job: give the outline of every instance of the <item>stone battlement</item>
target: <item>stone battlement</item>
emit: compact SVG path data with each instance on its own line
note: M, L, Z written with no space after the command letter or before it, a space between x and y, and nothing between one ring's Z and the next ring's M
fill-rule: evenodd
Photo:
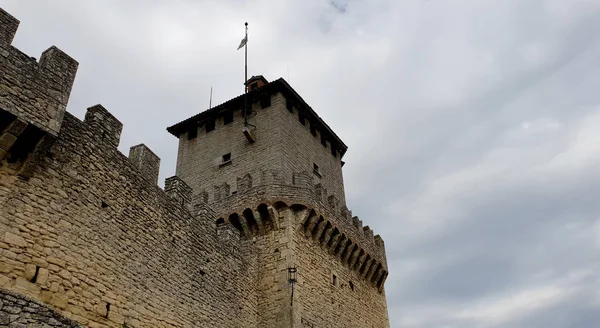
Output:
M18 20L0 8L0 23L2 27L0 38L0 77L2 81L0 91L0 108L5 110L51 135L56 136L59 132L78 66L77 62L59 49L53 46L42 53L39 62L23 53L11 45L19 24Z
M383 240L345 208L339 149L332 151L315 138L306 139L316 147L315 156L300 163L290 155L296 146L279 142L304 137L306 130L285 105L281 90L288 89L288 96L301 100L284 81L255 90L260 93L273 87L271 96L262 96L263 121L252 116L258 130L256 142L248 145L239 128L242 121L236 116L225 116L219 129L211 128L180 145L180 152L199 154L197 147L213 142L219 158L197 156L189 159L189 165L206 164L198 173L167 177L164 190L157 185L161 159L145 144L132 145L127 156L118 150L123 124L101 104L89 107L82 120L65 111L78 63L54 46L43 53L39 62L10 46L20 22L0 8L0 205L0 323L27 326L139 328L144 327L295 327L309 324L315 327L389 327L384 286L388 273ZM297 126L288 136L266 129L279 124ZM294 171L314 166L316 175ZM288 274L293 266L297 274L292 282ZM234 149L226 149L231 139L237 143ZM266 142L281 144L276 151ZM256 170L245 168L246 163L257 166ZM216 133L231 133L225 139Z
M215 186L208 190L202 190L194 197L193 204L207 204L216 211L217 215L225 217L235 212L241 215L243 211L247 209L248 204L257 204L262 203L271 205L281 202L289 205L300 204L314 208L325 215L341 230L365 249L382 261L386 263L385 246L383 240L379 235L374 236L373 230L363 224L361 220L345 207L340 206L339 202L334 195L328 195L327 190L319 184L313 185L310 176L307 172L298 172L288 179L277 170L266 170L254 177L249 173L244 174L243 176L231 179L237 183L233 186L227 183Z

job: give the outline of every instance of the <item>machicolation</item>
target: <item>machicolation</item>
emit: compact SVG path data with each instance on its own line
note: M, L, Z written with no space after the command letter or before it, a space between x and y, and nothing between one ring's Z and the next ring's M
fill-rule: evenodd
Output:
M20 22L0 8L0 325L19 327L278 327L369 328L389 327L384 285L388 274L384 241L346 207L342 168L347 146L283 78L270 82L261 75L248 80L248 108L244 110L244 94L169 127L167 131L179 139L176 175L166 179L164 190L157 185L161 159L144 144L132 146L127 157L118 150L123 124L101 104L89 107L82 121L65 111L79 63L55 47L48 48L37 62L11 45Z

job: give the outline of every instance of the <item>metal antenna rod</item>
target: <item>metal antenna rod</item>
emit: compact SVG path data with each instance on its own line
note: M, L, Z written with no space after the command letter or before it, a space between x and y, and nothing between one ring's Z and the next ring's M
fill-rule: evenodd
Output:
M248 24L246 21L245 26L245 31L246 43L244 47L245 47L245 67L244 94L244 125L248 127L248 121L247 116L248 118L247 109L247 94L248 88L247 83L248 79L247 74L248 70L247 61L247 47L248 41L247 43L248 37Z
M212 91L213 89L211 85L210 93L209 108L210 110L212 107Z

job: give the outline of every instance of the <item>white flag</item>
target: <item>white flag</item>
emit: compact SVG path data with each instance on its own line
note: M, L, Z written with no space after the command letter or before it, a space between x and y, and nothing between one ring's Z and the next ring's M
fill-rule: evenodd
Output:
M238 48L236 49L238 50L245 46L247 42L248 38L247 34L241 41L241 42Z

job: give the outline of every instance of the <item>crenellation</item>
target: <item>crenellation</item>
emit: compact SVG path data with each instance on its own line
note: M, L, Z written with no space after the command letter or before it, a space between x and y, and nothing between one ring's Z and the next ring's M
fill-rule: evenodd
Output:
M153 184L157 184L158 180L160 164L160 158L145 145L143 144L139 144L130 148L129 159L132 163L139 171L142 176L148 181Z
M384 287L388 273L383 240L346 208L341 159L347 149L344 143L282 78L270 83L262 76L252 78L261 83L250 86L248 124L243 116L244 96L236 97L167 129L179 139L176 175L166 179L164 191L157 186L161 159L142 143L130 148L128 158L118 150L123 124L100 104L88 108L83 122L65 111L78 63L54 46L45 51L38 62L10 45L20 22L0 9L0 204L0 243L10 248L0 258L0 287L19 296L27 295L35 301L45 316L13 316L20 325L69 327L65 317L88 327L217 327L295 327L301 325L316 327L389 327ZM297 268L297 284L292 295L287 269ZM4 293L0 289L0 318L2 322ZM241 132L251 127L252 141Z
M300 172L297 172L293 174L292 184L299 187L306 188L310 188L312 184L312 180L311 176L308 172L304 171Z
M330 195L328 196L327 197L327 202L331 210L331 211L336 212L338 208L339 202L335 195Z
M252 182L253 184L252 176L248 173L242 177L238 177L236 181L237 181L237 193L242 193L246 191L251 188L252 188Z
M78 62L59 49L55 46L51 46L42 53L39 62L39 74L44 77L46 90L49 96L50 96L61 104L67 105L70 93L76 74L78 67ZM58 121L62 122L62 117L58 119Z
M371 230L369 226L364 226L363 229L363 231L367 239L374 242L374 233L372 229Z
M43 52L39 62L11 46L18 27L19 21L4 11L0 9L0 73L0 109L11 113L26 122L55 137L60 129L78 66L77 62L59 49L53 46Z
M223 185L213 187L213 193L205 197L214 208L222 208L227 209L234 208L238 208L241 213L244 209L244 204L277 195L277 199L285 200L285 202L292 203L296 200L309 200L330 217L331 223L336 222L336 227L347 234L349 234L367 250L371 253L385 259L385 255L381 246L377 244L374 238L374 233L368 226L362 227L362 221L356 217L352 216L352 212L345 207L340 206L339 210L332 209L331 202L335 202L335 195L330 195L325 203L323 198L318 196L320 192L326 192L319 184L315 185L311 188L304 188L295 184L289 185L277 185L276 187L270 184L265 184L259 183L249 188L245 188L246 184L245 180L251 179L249 174L246 174L235 179L238 187L236 191L228 195L221 191L225 189ZM315 221L313 227L308 230L316 229L317 221ZM322 236L329 241L330 236ZM226 211L220 215L228 215ZM282 197L282 195L287 195L287 197Z
M216 202L221 200L221 186L213 186L213 201Z
M323 198L327 193L326 189L319 183L314 185L314 193L315 199L319 200L317 201L322 201Z
M3 29L0 29L0 47L5 48L11 45L20 23L17 19L5 11L0 7L0 25Z
M383 240L381 236L379 234L374 236L374 241L377 246L381 248L384 248L385 245Z
M123 124L117 119L105 108L102 105L98 104L88 108L85 116L84 123L99 141L99 144L105 144L112 147L118 147L123 126Z
M173 176L165 179L165 193L177 202L185 207L190 208L192 201L192 190L183 180L176 176Z
M198 194L193 194L192 199L192 203L193 205L198 204L208 204L209 200L209 194L206 190L202 190L197 193Z

